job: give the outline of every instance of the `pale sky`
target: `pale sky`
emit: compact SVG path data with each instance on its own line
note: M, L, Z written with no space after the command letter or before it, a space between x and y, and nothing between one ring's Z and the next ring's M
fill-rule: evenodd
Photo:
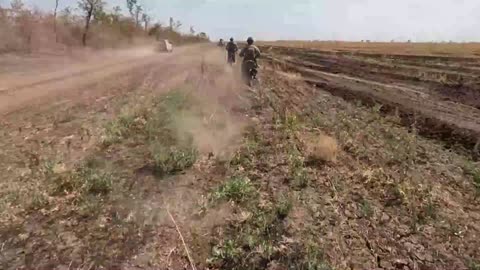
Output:
M186 31L191 24L198 31L206 31L213 39L234 37L238 39L244 39L250 35L257 39L270 40L282 39L357 40L368 39L377 41L404 40L410 39L414 41L480 41L480 0L138 0L145 6L148 13L165 24L170 16L183 21ZM28 3L44 9L52 9L55 0L23 0ZM109 6L120 5L125 12L125 0L104 0ZM76 0L60 0L62 8L67 5L76 6ZM0 4L4 6L10 1L0 0Z

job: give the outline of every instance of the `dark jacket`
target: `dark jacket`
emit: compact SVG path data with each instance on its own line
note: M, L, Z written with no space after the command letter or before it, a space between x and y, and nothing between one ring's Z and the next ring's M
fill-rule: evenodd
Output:
M226 46L226 50L230 53L236 53L238 51L238 47L236 43L234 42L228 42Z

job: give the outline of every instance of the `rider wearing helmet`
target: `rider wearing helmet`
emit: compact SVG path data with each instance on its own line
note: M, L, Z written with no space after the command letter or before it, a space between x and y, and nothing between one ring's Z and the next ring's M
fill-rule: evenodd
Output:
M254 44L253 46L254 41L252 37L249 37L247 40L247 46L242 49L240 53L240 56L243 57L243 62L249 61L253 61L256 63L257 63L257 59L261 56L261 53L259 49Z
M231 39L230 37L230 42L226 44L226 49L228 53L228 60L230 61L231 58L232 63L235 63L236 59L235 58L237 57L235 57L238 50L238 46L237 45L234 41L233 36Z
M246 74L249 62L253 62L255 67L255 73L258 66L257 59L260 58L261 54L260 50L254 44L253 46L254 41L252 37L247 38L247 46L242 49L240 53L240 57L243 57L242 68L242 72L245 76Z

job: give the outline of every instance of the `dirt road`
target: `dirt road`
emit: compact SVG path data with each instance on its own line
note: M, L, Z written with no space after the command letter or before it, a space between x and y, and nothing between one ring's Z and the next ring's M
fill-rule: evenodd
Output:
M111 80L122 76L127 75L133 71L143 70L153 65L161 65L167 68L177 68L179 63L186 63L190 59L196 55L202 49L200 45L181 48L170 54L156 52L153 47L145 47L109 53L99 53L88 56L88 59L79 60L65 59L60 58L57 62L41 69L28 70L28 66L21 67L17 66L11 68L18 72L11 72L0 74L0 114L7 114L11 112L39 102L44 102L50 97L67 94L72 90L78 90L106 80ZM28 71L19 72L22 68ZM25 63L31 65L31 61Z

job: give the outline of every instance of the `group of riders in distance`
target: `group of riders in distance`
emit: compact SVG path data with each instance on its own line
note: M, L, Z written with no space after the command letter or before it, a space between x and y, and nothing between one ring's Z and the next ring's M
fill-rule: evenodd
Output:
M261 54L259 48L253 45L254 41L252 37L247 38L247 45L240 51L239 56L243 58L241 69L242 74L242 78L251 86L256 81L256 77L258 70L258 64L257 60ZM230 38L230 40L225 46L223 39L220 39L218 46L226 49L228 55L227 62L232 66L236 61L236 55L239 49L233 38Z

